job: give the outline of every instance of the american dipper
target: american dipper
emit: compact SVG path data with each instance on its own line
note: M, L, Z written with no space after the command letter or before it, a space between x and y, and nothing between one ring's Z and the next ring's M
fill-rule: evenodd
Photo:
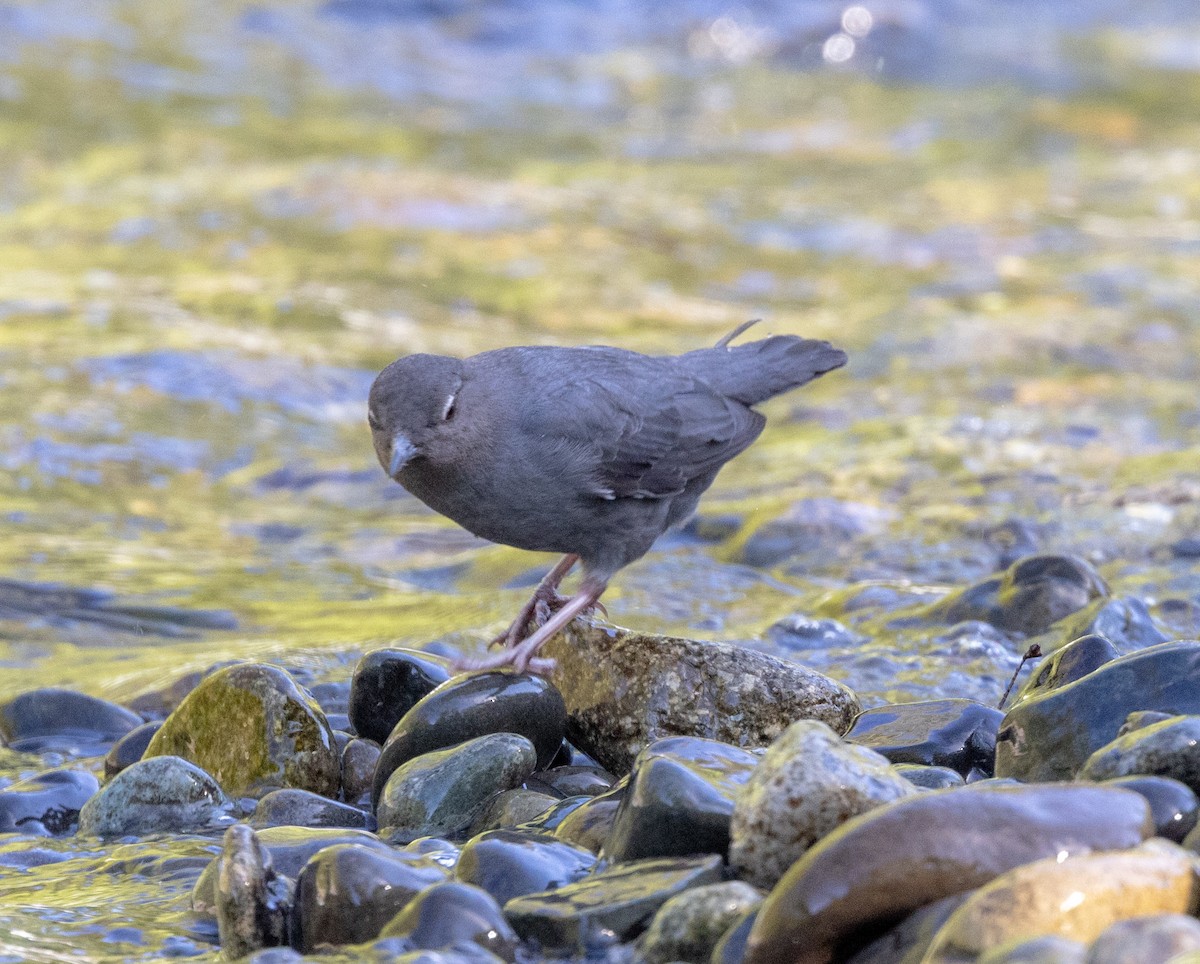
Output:
M645 554L659 535L688 518L722 466L747 448L761 433L766 419L750 407L846 364L846 354L827 343L783 334L732 347L749 321L711 347L675 356L651 356L611 347L510 347L461 359L418 353L397 359L381 372L370 389L368 417L376 453L387 474L427 505L482 538L524 549L564 553L498 641L506 644L500 653L463 666L486 670L510 664L519 670L548 671L555 662L535 657L543 644L578 615L594 607L614 573ZM584 572L578 593L564 601L555 590L578 560ZM541 625L526 638L529 623L536 615Z

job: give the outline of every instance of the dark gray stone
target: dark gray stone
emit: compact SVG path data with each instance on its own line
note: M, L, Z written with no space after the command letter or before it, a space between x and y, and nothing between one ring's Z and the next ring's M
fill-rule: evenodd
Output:
M142 718L135 713L115 703L72 690L53 688L44 688L20 694L0 707L0 738L12 749L24 752L40 752L49 750L83 756L104 754L112 743L142 724Z
M1131 775L1154 775L1174 778L1200 794L1200 715L1172 717L1118 737L1092 754L1078 773L1079 779L1102 780Z
M1002 711L971 700L961 699L937 700L892 704L872 708L861 713L845 736L845 741L869 747L892 762L949 767L964 776L974 769L990 775L995 753L996 734L1004 717Z
M353 672L348 705L348 716L356 734L380 744L387 740L395 726L413 706L451 676L451 661L437 655L408 649L379 649L366 654L360 659Z
M81 809L100 788L98 779L88 771L73 769L54 769L17 781L0 790L0 833L20 833L32 835L65 834L76 825Z
M374 830L375 819L367 812L305 790L291 789L280 789L267 794L260 799L249 822L256 828L288 825L310 827L338 827Z
M507 830L494 830L475 836L463 848L454 874L457 879L488 891L501 905L521 895L557 888L581 879L596 866L596 856L591 852L564 842L551 835Z
M473 942L506 961L515 961L518 939L500 907L492 897L482 889L458 882L446 882L426 888L415 898L384 928L381 937L403 937L417 948L437 950L462 941Z

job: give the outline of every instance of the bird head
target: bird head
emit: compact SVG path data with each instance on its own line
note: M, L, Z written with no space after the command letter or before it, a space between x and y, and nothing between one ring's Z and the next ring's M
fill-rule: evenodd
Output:
M417 458L437 455L439 439L446 435L456 414L456 400L463 382L461 361L455 358L426 354L413 354L396 360L381 372L371 387L368 405L368 419L378 460L389 476L395 479L409 462Z

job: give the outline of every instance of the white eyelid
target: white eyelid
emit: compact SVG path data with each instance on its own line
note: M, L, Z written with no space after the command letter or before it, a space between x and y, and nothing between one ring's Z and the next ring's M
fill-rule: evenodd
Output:
M448 397L442 412L442 420L445 421L449 416L454 407L457 397L458 392L456 391Z

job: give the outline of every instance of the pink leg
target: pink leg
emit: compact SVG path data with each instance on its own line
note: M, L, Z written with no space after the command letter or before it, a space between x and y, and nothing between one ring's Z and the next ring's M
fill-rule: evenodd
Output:
M491 641L489 647L502 644L507 647L513 647L519 642L529 622L540 609L544 607L548 609L550 605L548 601L553 595L562 581L578 559L576 554L568 554L563 556L541 581L530 598L524 605L506 631Z
M477 670L492 669L510 665L520 673L529 669L537 673L550 672L556 663L553 659L537 658L536 654L545 643L566 626L577 616L593 607L606 587L606 583L586 578L578 593L574 596L547 622L534 633L516 646L480 660L467 660L458 662L455 668Z

